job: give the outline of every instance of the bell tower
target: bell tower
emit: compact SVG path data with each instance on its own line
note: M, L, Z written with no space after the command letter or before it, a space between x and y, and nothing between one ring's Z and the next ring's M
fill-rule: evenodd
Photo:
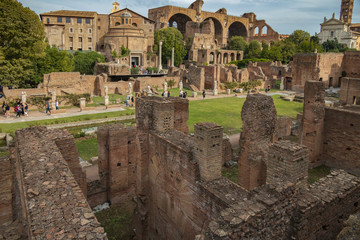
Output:
M342 0L341 6L340 19L341 20L345 23L347 23L351 24L352 18L353 8L354 4L354 0Z
M119 3L115 1L112 3L113 7L111 11L111 13L113 13L119 11Z

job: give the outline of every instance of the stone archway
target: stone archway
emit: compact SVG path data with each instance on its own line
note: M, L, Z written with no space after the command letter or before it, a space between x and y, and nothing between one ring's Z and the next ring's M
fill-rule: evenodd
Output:
M245 40L248 36L248 32L244 24L240 22L234 22L228 27L229 33L228 35L229 41L232 37L237 36L242 36Z
M222 54L219 52L217 55L216 59L217 59L216 63L219 64L223 63L222 62Z
M210 56L209 64L215 64L216 63L216 59L215 54L216 53L212 52L211 51Z
M214 24L215 32L215 42L220 45L224 44L223 43L223 28L221 22L217 19L213 17L208 17L210 18L206 18L203 22L204 22L208 20L212 20Z
M228 53L224 53L223 56L223 64L227 64L229 62L228 59Z
M192 21L192 19L188 16L184 14L178 13L169 18L168 25L170 27L174 27L176 28L184 35L186 31L186 24L188 21Z
M236 60L235 55L234 53L231 53L230 57L230 61L235 61Z

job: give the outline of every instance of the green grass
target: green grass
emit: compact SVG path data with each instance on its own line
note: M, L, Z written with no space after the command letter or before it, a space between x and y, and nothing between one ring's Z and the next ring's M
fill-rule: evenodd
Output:
M227 98L211 99L199 101L191 101L189 104L189 119L188 124L191 134L194 130L193 125L199 122L214 122L224 127L224 132L229 134L236 133L240 132L242 128L241 111L243 105L246 99L244 98L231 97ZM272 96L277 112L278 117L285 116L289 116L295 119L298 113L302 111L303 107L303 103L293 102L287 102L281 99L279 95L275 95L277 96Z
M224 167L222 169L222 176L237 184L238 184L238 165L236 165L230 168Z
M57 124L84 121L99 119L110 118L123 116L130 115L134 115L136 110L132 109L127 109L123 111L112 112L93 114L76 116L72 117L53 119L42 120L36 121L18 122L14 123L6 123L0 124L0 128L4 132L10 133L10 134L14 135L14 132L19 129L31 127L35 126L39 126Z
M175 97L179 96L179 88L168 88L168 91L170 91L170 96ZM185 88L183 88L183 93L184 91L187 92L187 96L189 97L192 96L193 91ZM164 91L161 89L160 88L157 92L161 95L157 95L157 96L161 97L162 92Z
M0 157L4 157L9 156L9 152L7 151L0 151Z
M85 161L90 161L91 158L95 156L98 156L98 148L97 137L90 137L92 138L77 140L75 141L79 154L80 157Z
M135 203L129 202L120 206L116 206L112 205L109 209L104 210L95 214L97 219L101 224L107 234L108 240L132 240L135 236L133 229L134 228L133 221L133 214L135 207Z
M327 166L322 165L322 166L317 167L312 169L309 169L308 176L308 183L311 184L312 184L319 180L319 179L324 177L330 174L331 168Z

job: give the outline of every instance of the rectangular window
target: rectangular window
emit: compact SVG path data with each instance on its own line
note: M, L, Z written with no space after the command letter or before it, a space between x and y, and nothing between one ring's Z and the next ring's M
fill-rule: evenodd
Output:
M124 24L124 19L122 19L122 24Z
M48 17L47 19L47 24L51 23L50 22L50 19Z
M88 33L91 34L92 34L92 29L88 29Z
M100 18L98 18L98 22L100 22Z
M86 24L90 24L90 19L88 18L86 18Z
M126 24L128 24L128 19L126 19Z
M57 17L57 22L60 23L62 22L62 17Z
M73 43L73 37L69 37L69 42L72 43Z
M79 30L79 33L83 33L83 29L81 27Z
M82 22L82 18L77 18L77 23L81 24Z
M70 50L73 50L73 47L70 47Z
M79 42L82 43L82 37L79 37Z
M72 33L73 33L73 28L69 28L69 32Z
M102 27L98 26L98 30L102 29L100 28Z
M90 43L92 42L92 38L90 36L88 39L89 44Z
M71 18L70 17L66 17L66 23L71 23Z
M92 47L88 47L88 48L91 52L92 48Z

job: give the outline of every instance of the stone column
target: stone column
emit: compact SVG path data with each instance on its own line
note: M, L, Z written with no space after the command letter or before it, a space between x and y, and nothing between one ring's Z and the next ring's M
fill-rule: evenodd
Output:
M56 101L56 91L53 91L51 94L51 105L52 109L56 109L55 103Z
M167 82L164 82L163 86L164 84L164 92L167 97Z
M183 84L182 79L179 83L179 92L182 91L183 91Z
M105 86L104 88L105 92L105 96L108 96L108 86Z
M105 93L104 100L104 105L107 107L109 104L108 87L109 86L105 86L104 89Z
M152 96L153 95L151 89L151 87L149 86L147 86L146 95L148 96Z
M226 89L227 96L228 95L232 94L231 93L231 89Z
M162 69L162 43L163 43L160 39L159 44L159 64L158 71L160 72Z
M193 94L193 98L197 98L197 92L194 91Z
M24 91L21 93L22 103L25 104L27 99L27 95L25 91Z
M171 67L174 67L174 48L172 48L171 62Z
M213 95L216 96L218 95L218 84L216 80L215 79L214 84Z
M85 110L86 106L86 98L80 98L80 111L81 111Z
M128 85L129 89L128 90L130 97L132 95L132 91L133 87L132 89L132 85L131 81Z
M280 90L284 90L284 77L281 77Z

